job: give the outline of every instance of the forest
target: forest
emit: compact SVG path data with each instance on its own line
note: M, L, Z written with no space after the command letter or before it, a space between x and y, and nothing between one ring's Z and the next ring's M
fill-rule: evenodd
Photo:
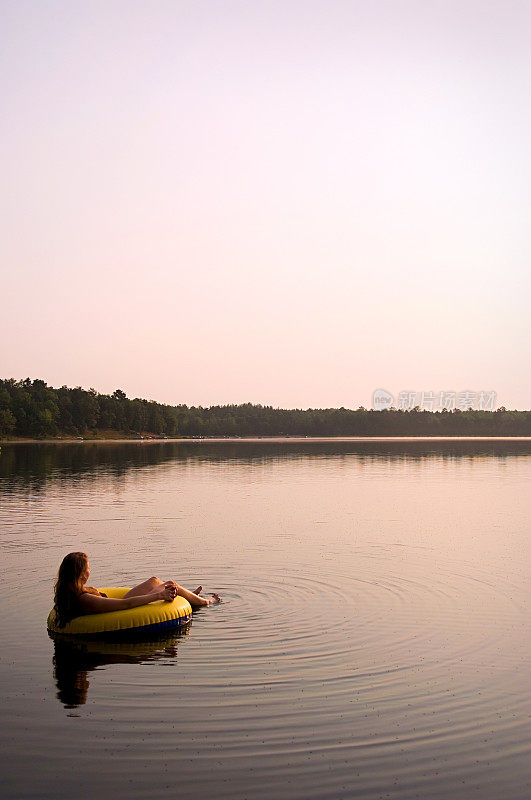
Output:
M65 437L95 438L113 435L127 438L164 437L319 436L531 436L531 411L512 411L501 407L495 411L461 410L426 411L417 407L410 410L369 410L363 407L353 410L345 408L307 409L284 409L248 403L236 405L201 407L182 405L171 406L144 399L130 399L118 388L111 395L101 394L94 389L60 387L56 389L39 379L0 379L0 437L43 439Z

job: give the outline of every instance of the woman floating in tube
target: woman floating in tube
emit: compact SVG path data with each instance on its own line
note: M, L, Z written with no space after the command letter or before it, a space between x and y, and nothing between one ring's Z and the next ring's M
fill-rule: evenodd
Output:
M202 585L193 592L188 590L171 580L164 582L154 576L132 588L121 599L109 598L94 588L86 585L91 571L87 555L82 552L73 552L65 556L59 568L57 580L55 587L54 606L58 628L62 628L74 618L83 615L117 611L140 606L159 600L170 602L177 596L185 598L194 610L220 601L219 594L212 594L211 598L201 597Z

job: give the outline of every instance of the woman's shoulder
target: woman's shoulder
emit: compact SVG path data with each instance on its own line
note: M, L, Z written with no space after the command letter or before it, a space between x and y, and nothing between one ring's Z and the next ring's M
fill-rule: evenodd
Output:
M83 608L91 608L92 606L91 602L89 598L96 597L107 598L106 594L100 592L92 587L85 587L77 594L77 598L79 605Z
M104 593L93 587L91 587L85 586L81 593L82 594L84 593L107 598L107 594Z

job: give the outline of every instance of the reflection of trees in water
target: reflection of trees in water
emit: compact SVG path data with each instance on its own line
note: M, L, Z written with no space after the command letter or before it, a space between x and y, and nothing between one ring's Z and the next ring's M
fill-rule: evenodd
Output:
M9 484L22 484L28 492L38 492L48 487L49 482L73 482L80 477L93 482L106 478L122 484L128 473L135 469L162 464L175 458L175 451L162 453L157 443L144 447L139 443L109 444L85 443L3 444L0 458L0 478L9 480L5 489L9 490Z
M190 625L185 625L180 629L154 640L143 639L119 640L95 640L87 638L54 635L53 675L57 685L57 699L67 708L75 708L86 703L88 691L90 686L89 673L102 667L114 664L139 664L169 658L176 658L178 650L177 645L178 639L189 634Z
M119 488L130 473L147 467L160 466L171 463L190 464L206 463L249 464L265 464L274 461L299 460L315 457L331 457L343 459L357 457L369 461L406 461L427 458L447 460L493 456L501 458L531 452L530 441L414 440L300 440L287 439L274 441L262 439L222 441L200 440L173 442L81 443L33 444L3 444L0 459L0 480L5 480L4 491L20 491L21 485L28 494L39 492L49 487L50 482L74 483L81 477L88 482L99 483L103 480L110 480Z

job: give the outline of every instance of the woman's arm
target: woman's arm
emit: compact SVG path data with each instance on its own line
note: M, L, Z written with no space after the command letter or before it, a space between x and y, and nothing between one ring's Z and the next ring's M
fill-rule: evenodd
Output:
M169 602L173 600L175 596L175 590L171 587L163 585L144 595L127 597L122 599L108 598L83 592L79 597L79 601L83 610L86 614L95 613L101 613L126 609L136 607L150 603L157 600L165 600Z

